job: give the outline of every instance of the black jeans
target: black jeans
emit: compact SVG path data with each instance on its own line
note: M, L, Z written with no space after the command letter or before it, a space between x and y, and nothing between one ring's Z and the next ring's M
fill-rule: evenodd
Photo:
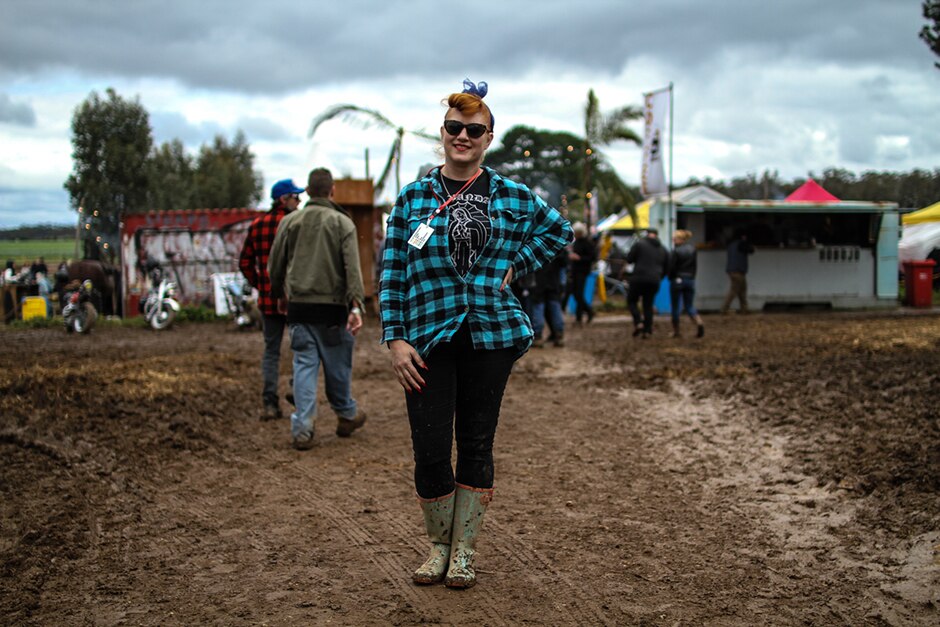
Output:
M641 280L632 280L629 285L627 300L628 306L633 318L634 326L640 326L641 322L640 312L637 305L638 301L642 299L642 306L643 310L642 321L643 331L648 334L652 332L653 310L653 302L659 288L659 282Z
M263 315L263 328L264 348L262 360L262 400L264 405L277 407L279 402L278 386L281 346L286 324L286 317L282 315Z
M576 320L580 323L584 314L588 315L589 319L594 317L594 313L590 303L585 299L585 288L589 273L577 272L571 272L571 279L570 293L574 296L576 303Z
M503 393L514 363L519 353L518 349L480 350L474 349L466 322L450 341L436 345L425 360L428 370L419 370L426 384L422 392L406 393L414 454L416 491L421 498L430 499L446 495L454 490L455 482L477 488L492 488L494 478L494 468L492 450ZM455 434L457 449L456 474L451 465L451 451Z

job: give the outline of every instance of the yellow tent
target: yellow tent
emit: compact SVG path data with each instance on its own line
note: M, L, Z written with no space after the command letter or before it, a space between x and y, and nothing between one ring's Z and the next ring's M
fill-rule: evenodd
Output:
M639 224L635 226L629 213L605 229L607 230L616 230L639 229L647 228L649 225L649 217L651 202L650 199L636 205L635 207Z
M907 225L918 224L932 222L940 222L940 202L917 211L902 215L902 224Z

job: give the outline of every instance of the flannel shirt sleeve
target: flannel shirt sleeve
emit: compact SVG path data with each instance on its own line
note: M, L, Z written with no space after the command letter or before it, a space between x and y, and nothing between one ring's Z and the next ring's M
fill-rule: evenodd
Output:
M407 339L404 308L406 296L407 246L408 237L406 211L402 195L398 199L388 218L380 284L379 302L383 328L381 343L399 339Z
M271 297L277 299L284 296L284 283L286 275L288 247L288 241L287 228L278 228L277 232L268 257L268 272L269 276Z
M549 206L537 195L533 194L534 202L534 214L528 240L520 249L512 265L513 269L513 278L517 279L534 272L545 263L553 259L573 238L570 222L556 210Z
M255 248L254 244L255 236L255 227L257 223L253 222L247 233L239 258L239 269L252 287L258 288L258 277L255 262Z

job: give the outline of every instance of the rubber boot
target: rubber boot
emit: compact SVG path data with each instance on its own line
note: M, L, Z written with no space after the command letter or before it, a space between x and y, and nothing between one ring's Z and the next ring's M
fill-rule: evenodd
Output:
M413 581L418 584L430 584L440 582L444 577L448 566L451 548L451 534L454 515L455 493L429 500L418 498L423 512L427 534L432 544L431 554L426 562L413 573Z
M476 582L472 566L475 554L476 541L483 522L484 513L493 496L493 489L474 488L457 484L454 512L452 545L448 569L444 582L447 587L460 589L472 587Z

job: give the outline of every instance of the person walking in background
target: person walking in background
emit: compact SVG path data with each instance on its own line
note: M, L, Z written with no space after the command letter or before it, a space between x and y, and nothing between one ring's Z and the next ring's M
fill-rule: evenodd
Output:
M591 272L594 263L597 259L597 249L596 245L589 236L588 230L585 224L581 222L577 222L572 226L575 238L568 256L570 264L569 287L569 293L574 296L576 305L576 321L580 325L584 315L589 323L593 320L594 311L590 303L586 300L585 289L587 279Z
M669 254L658 238L658 230L654 228L647 228L645 237L637 238L627 255L626 262L634 265L633 272L629 280L627 303L632 316L634 326L633 337L641 336L644 340L653 334L653 303L661 282L668 270ZM642 299L642 318L638 304Z
M34 277L41 272L44 276L48 276L48 268L44 260L44 257L40 257L34 261L30 268L30 272Z
M557 347L564 347L564 321L562 301L564 291L562 282L564 270L566 266L566 255L563 250L553 259L541 267L535 274L534 286L531 291L532 307L531 319L534 335L533 347L540 348L544 346L544 341L542 337L543 330L547 321L550 331L549 340Z
M351 394L352 362L355 337L362 326L362 310L364 291L359 256L357 232L354 224L343 208L332 200L335 189L332 176L328 169L318 168L311 171L306 189L309 199L302 210L285 217L277 231L268 262L272 295L277 298L287 297L287 320L293 357L293 386L295 409L291 416L292 447L301 451L314 447L318 373L322 362L327 399L338 418L336 436L349 437L366 422L366 416Z
M754 248L747 239L747 234L742 230L738 230L727 248L727 260L726 269L730 282L728 291L721 309L721 314L727 314L734 299L738 299L740 313L744 314L748 313L747 294L747 281L746 277L749 265L748 256L754 253Z
M487 85L465 81L465 92L450 94L440 134L446 163L401 190L389 219L379 298L383 325L382 341L390 348L392 367L405 391L415 461L414 482L432 549L428 560L412 575L416 584L443 582L450 588L466 588L476 584L473 562L484 513L492 497L494 481L493 445L503 393L515 361L528 349L533 336L529 320L509 286L513 280L533 272L561 251L570 238L569 222L524 186L480 165L493 138L493 115L483 100ZM456 470L451 463L451 450L456 437Z
M268 259L279 225L284 217L297 209L303 188L296 187L291 179L283 179L274 184L271 191L273 203L269 211L255 219L250 226L239 257L239 269L250 285L258 291L258 306L261 313L264 344L261 367L262 377L262 405L261 420L270 420L283 417L280 407L278 388L280 353L286 321L284 306L272 296L268 271Z
M670 256L669 273L672 323L673 329L673 337L680 337L680 314L682 309L697 324L697 338L704 337L704 325L701 317L694 306L695 286L695 279L697 272L697 252L695 246L689 241L693 235L691 231L679 229L673 235L674 248Z

